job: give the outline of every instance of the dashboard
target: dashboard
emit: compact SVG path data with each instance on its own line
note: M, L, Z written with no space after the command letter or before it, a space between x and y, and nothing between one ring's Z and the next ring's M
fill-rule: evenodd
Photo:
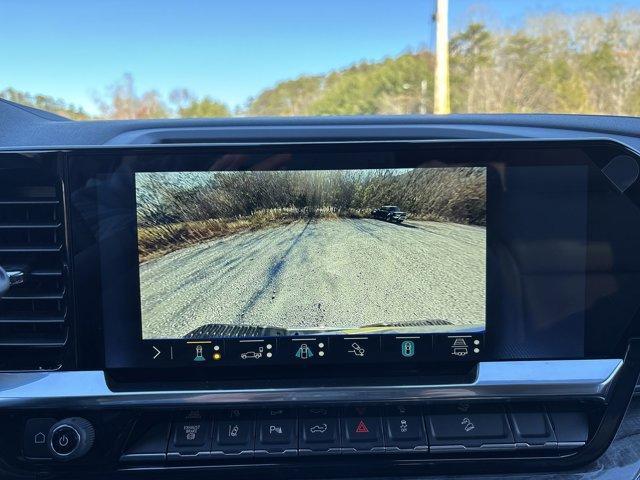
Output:
M633 440L636 384L640 372L639 311L640 170L637 119L547 116L476 116L274 120L74 122L2 101L0 111L0 193L0 470L2 477L91 478L177 477L220 474L226 477L347 478L492 474L562 478L616 478L623 462L629 473L637 467L625 430Z

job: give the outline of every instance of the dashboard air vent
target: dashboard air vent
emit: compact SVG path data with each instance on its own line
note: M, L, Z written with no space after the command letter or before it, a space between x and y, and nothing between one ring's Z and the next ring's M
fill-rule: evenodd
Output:
M66 272L67 264L61 182L53 164L48 172L46 168L20 168L0 169L0 264L13 280L10 288L0 299L0 370L49 370L61 368L68 337Z

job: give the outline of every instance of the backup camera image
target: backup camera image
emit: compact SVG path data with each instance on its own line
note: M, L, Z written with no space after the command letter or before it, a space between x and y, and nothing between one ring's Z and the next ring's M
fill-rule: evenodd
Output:
M391 333L461 332L485 327L486 279L486 169L473 167L366 170L135 173L138 244L143 339L162 339L309 334Z

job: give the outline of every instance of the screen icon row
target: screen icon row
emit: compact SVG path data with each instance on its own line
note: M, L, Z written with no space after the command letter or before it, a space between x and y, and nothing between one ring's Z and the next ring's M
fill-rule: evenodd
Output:
M216 364L255 365L291 363L309 364L324 363L379 363L416 361L420 362L433 361L478 361L483 349L483 332L474 332L455 335L440 334L422 335L402 335L312 336L263 338L253 338L149 342L149 358L155 364L175 362L179 364L208 365Z

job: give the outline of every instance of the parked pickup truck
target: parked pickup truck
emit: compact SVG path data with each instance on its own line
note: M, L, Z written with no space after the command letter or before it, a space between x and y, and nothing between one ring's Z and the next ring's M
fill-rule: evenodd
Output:
M381 206L383 207L373 210L371 214L373 218L375 218L391 222L400 223L406 220L407 216L406 212L401 211L399 207L395 206Z

